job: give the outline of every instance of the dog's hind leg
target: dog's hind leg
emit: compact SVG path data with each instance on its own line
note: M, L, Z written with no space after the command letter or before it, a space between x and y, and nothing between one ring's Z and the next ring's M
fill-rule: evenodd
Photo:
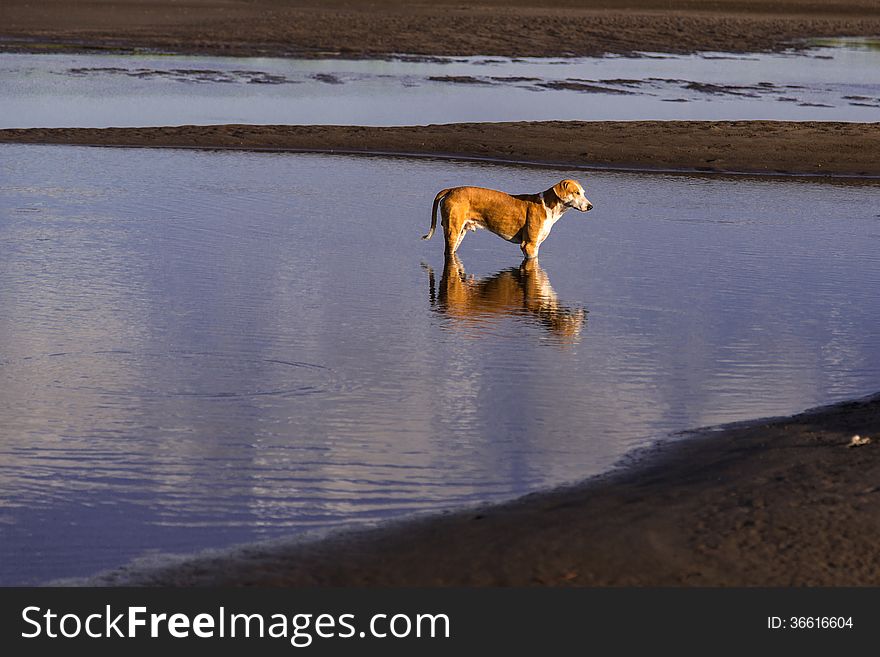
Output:
M445 244L445 250L446 258L454 255L464 236L464 220L456 212L444 213L442 224L444 230Z
M457 240L453 252L457 251L458 248L466 235L467 231L467 229L463 227L462 227L457 238Z

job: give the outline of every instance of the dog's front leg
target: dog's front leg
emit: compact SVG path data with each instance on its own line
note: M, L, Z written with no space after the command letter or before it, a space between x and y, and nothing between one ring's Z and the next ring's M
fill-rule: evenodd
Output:
M539 246L536 242L524 241L521 244L521 250L523 254L526 259L532 259L537 257L539 249Z
M540 237L541 221L532 216L530 213L523 228L522 235L521 250L525 258L529 259L536 258L538 254L540 243Z

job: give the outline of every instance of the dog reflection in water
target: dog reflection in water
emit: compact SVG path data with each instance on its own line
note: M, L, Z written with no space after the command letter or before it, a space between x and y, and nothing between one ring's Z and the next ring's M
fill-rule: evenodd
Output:
M494 317L512 316L526 318L546 328L551 334L565 342L572 342L578 339L586 322L587 311L583 308L568 307L561 303L551 285L548 276L535 259L525 259L520 266L503 270L491 276L477 280L472 276L468 276L459 258L454 254L446 259L439 287L435 291L435 278L433 270L429 265L422 265L429 273L430 297L433 306L448 316L462 322L476 325Z

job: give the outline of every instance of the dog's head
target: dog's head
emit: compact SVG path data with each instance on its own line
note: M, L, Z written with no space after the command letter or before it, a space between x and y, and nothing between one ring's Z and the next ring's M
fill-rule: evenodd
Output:
M586 197L584 189L577 181L570 179L566 179L561 181L552 188L555 193L566 206L575 208L582 212L586 212L592 209L593 205Z

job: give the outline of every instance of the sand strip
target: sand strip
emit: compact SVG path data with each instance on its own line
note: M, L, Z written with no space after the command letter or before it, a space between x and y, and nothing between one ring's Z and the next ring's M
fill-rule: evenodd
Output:
M874 0L712 0L593 0L588 3L577 0L440 0L423 1L381 0L359 3L346 0L86 0L4 0L0 5L0 47L12 50L56 52L60 51L157 49L168 52L249 56L379 57L394 53L425 55L595 56L603 53L725 51L741 52L782 49L810 36L880 36L880 5Z
M540 164L578 168L757 173L861 177L880 177L880 124L748 121L730 122L643 121L639 122L555 122L479 123L400 127L316 126L265 126L239 125L88 129L73 128L0 130L0 142L109 146L253 149L436 156Z

